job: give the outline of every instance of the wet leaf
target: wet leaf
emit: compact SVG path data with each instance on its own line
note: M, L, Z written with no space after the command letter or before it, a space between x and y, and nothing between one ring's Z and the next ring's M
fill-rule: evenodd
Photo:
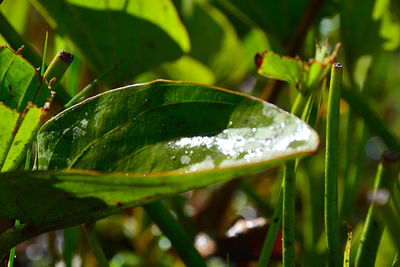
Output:
M178 58L190 50L190 42L186 31L178 16L177 12L170 0L105 1L107 0L86 1L66 0L68 1L32 0L34 5L46 19L61 35L70 39L74 44L79 57L86 59L94 71L99 75L116 63L123 60L118 69L108 76L108 80L113 84L120 84L131 79L137 75L153 68L164 62L173 60Z
M39 231L47 231L93 220L139 205L195 188L202 187L250 173L258 172L301 154L314 153L318 146L318 137L314 130L299 119L266 102L226 90L186 82L156 81L151 83L129 86L109 91L75 105L48 121L41 129L38 135L38 166L40 170L65 169L60 171L40 171L24 173L6 173L0 175L0 217L16 218L39 227Z

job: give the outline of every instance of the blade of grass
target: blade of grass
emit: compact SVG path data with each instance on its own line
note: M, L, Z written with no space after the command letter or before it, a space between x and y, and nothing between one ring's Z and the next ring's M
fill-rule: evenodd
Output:
M279 191L279 196L276 203L276 207L272 216L267 235L264 241L263 247L258 261L258 267L263 267L268 266L269 260L275 243L276 237L282 222L282 208L283 194L283 190L281 189L280 193Z
M91 249L97 261L99 267L108 267L109 265L103 250L94 230L94 223L90 223L92 224L88 224L82 225L82 228L89 243Z
M296 160L289 161L285 165L284 177L282 183L282 188L281 188L271 224L266 237L258 263L258 267L264 266L268 265L271 254L279 228L282 221L282 236L283 266L295 266L295 260L294 244L295 240L294 233L295 227L294 223L295 209L294 210L295 200L294 196L295 188L295 174ZM307 100L301 93L298 93L295 101L293 105L291 113L300 117ZM312 104L307 106L311 108ZM282 218L282 212L283 214L283 221Z
M356 267L373 266L375 265L375 261L379 245L383 232L384 226L377 221L375 213L375 208L372 202L369 208L359 247L357 253L355 264ZM391 152L385 152L382 158L381 164L379 165L375 181L373 192L373 200L376 196L379 189L384 189L390 192L394 182L397 172L395 167L398 159L397 153Z
M31 148L29 148L26 155L26 159L24 167L25 170L30 170L30 164L32 152L31 154ZM13 267L14 263L15 255L15 247L14 247L10 250L10 254L8 264L7 266L9 267ZM18 220L15 221L15 225L17 228L20 224L20 221Z
M194 246L192 241L186 233L172 216L169 211L165 208L161 202L154 202L143 206L150 218L156 223L163 233L170 241L182 259L186 266L201 267L205 267L206 265L203 259L198 252Z
M67 108L75 104L83 97L89 92L105 77L118 67L118 66L122 61L122 60L117 63L109 68L102 74L97 78L95 79L83 89L78 93L68 102L64 105L64 108Z
M325 173L325 199L324 203L325 209L325 222L326 238L328 253L328 266L335 267L340 266L339 245L338 201L337 181L338 167L338 135L339 115L341 90L342 70L342 66L338 63L332 64L330 86L328 102L327 120L326 139Z
M283 197L282 210L283 214L282 223L282 236L283 266L287 267L290 266L295 266L295 181L296 175L295 177L296 160L292 160L285 163L284 171L283 186ZM298 93L297 97L293 106L291 113L296 116L301 117L303 109L307 102L307 98L300 93Z
M47 54L48 36L48 28L46 28L45 38L43 54L41 68L41 76L44 77L44 76L46 65L45 63Z

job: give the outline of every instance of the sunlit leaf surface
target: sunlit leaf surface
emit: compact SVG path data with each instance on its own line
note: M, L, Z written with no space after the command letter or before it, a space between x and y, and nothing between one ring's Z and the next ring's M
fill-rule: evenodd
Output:
M0 48L0 171L10 171L17 168L25 155L27 149L31 144L36 135L38 129L42 123L46 111L41 108L47 102L50 97L50 91L45 84L41 84L41 79L38 70L17 53L4 46Z
M122 210L181 192L263 170L279 163L288 158L316 151L319 140L317 134L301 120L270 104L254 98L224 90L186 82L156 81L150 83L130 86L109 91L87 100L66 110L50 120L43 126L38 135L38 166L40 170L65 169L58 171L40 171L25 173L8 173L0 175L0 203L9 203L0 207L0 217L18 218L28 223L50 225L53 229L97 219Z
M86 1L70 0L64 1L42 0L32 0L35 6L52 26L62 35L70 39L75 45L80 57L86 59L91 66L99 75L111 66L122 60L117 70L107 77L112 84L119 84L131 79L137 74L150 70L163 62L177 59L190 49L190 42L186 31L178 16L177 12L170 0L146 0L122 1L90 0Z

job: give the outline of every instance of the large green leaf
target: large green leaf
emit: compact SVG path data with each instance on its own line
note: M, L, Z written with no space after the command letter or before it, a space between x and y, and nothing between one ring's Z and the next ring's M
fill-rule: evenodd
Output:
M88 0L84 1L72 0L61 1L45 0L31 0L52 26L57 29L57 32L69 38L75 45L80 57L87 59L93 70L100 74L113 65L123 59L117 70L107 77L116 85L131 79L136 75L154 68L163 62L176 59L182 55L190 49L190 42L185 29L182 24L172 3L168 0L144 0L126 1Z
M6 47L5 45L0 48L0 146L0 171L8 171L16 169L25 155L26 150L33 140L39 128L43 121L46 111L38 106L44 106L51 94L45 83L41 84L41 78L38 70L18 54ZM36 104L32 104L31 101Z
M246 74L246 60L243 47L239 39L233 26L223 13L208 3L194 3L192 13L184 17L184 22L190 35L191 43L191 47L190 56L208 66L214 74L216 84L227 86L237 85L243 79Z
M383 49L390 50L394 50L399 46L400 24L397 19L393 17L391 7L390 1L382 0L345 0L341 2L341 30L342 40L346 54L346 59L350 69L354 69L357 59L361 56L368 54L375 54Z
M315 152L319 141L316 132L299 119L266 102L233 92L186 82L156 81L151 83L129 86L109 91L87 100L64 111L47 122L40 130L38 136L38 169L65 169L61 171L42 171L0 174L0 217L20 219L26 223L35 224L39 232L51 230L100 218L122 210L181 192L234 178L246 174L258 172L298 155ZM97 171L75 170L88 169Z

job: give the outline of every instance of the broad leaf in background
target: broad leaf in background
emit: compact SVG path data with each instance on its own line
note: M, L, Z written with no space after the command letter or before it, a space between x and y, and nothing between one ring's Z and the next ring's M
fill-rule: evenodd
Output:
M215 84L215 77L211 70L206 66L197 60L189 56L183 56L177 60L172 62L168 62L164 63L159 67L150 72L144 73L136 77L134 81L136 83L148 82L148 81L160 78L163 79L169 79L186 81L190 81L207 84Z
M4 45L0 49L0 145L0 171L9 171L17 168L25 155L26 150L33 140L39 127L43 122L46 111L42 108L51 96L50 91L44 83L42 85L39 71L23 58L20 54L16 53Z
M337 44L330 56L326 56L327 47L327 43L321 47L317 46L316 55L315 59L312 59L307 62L301 61L299 57L294 58L277 54L271 51L267 51L260 54L256 54L255 61L257 67L258 73L267 77L288 82L293 87L300 91L303 95L308 95L318 87L319 87L323 79L329 70L336 57L339 46Z
M246 73L246 60L243 48L233 26L223 13L208 3L194 3L192 13L183 16L185 25L187 28L191 41L191 47L190 56L208 66L215 76L215 82L220 85L229 86L236 84L242 81Z
M241 175L258 172L301 154L314 153L318 146L319 140L315 131L299 119L273 105L254 98L224 90L187 82L157 81L149 83L125 87L109 91L75 105L49 120L41 129L38 135L38 169L65 169L58 171L40 171L25 173L6 173L0 175L0 218L19 218L26 223L36 225L40 231L48 231L101 218L128 208L150 202L164 197L237 177Z
M0 13L4 15L12 25L15 30L22 35L26 30L27 26L27 22L30 17L27 15L31 8L27 0L16 0L14 1L5 1L1 3ZM0 44L4 44L8 42L3 38L3 32L0 30ZM25 44L22 43L21 42L18 47L13 47L16 49ZM24 51L21 52L24 54ZM18 8L14 7L18 6Z
M284 48L294 34L297 27L306 8L310 1L306 0L269 1L261 0L215 0L216 4L229 13L230 13L238 20L247 26L258 27L267 33L275 47L273 48Z
M74 0L62 1L42 0L31 0L34 5L58 33L70 39L79 53L78 56L87 60L93 70L99 75L111 66L123 59L117 70L108 76L109 83L118 85L131 79L137 75L158 66L162 62L174 60L190 50L190 42L186 31L180 20L173 4L168 0L107 1L103 0L80 1Z
M381 0L346 0L341 2L341 33L343 46L345 50L347 63L350 70L354 69L357 59L361 56L368 54L375 54L383 49L392 50L396 49L400 43L400 23L393 16L390 9L391 1Z

